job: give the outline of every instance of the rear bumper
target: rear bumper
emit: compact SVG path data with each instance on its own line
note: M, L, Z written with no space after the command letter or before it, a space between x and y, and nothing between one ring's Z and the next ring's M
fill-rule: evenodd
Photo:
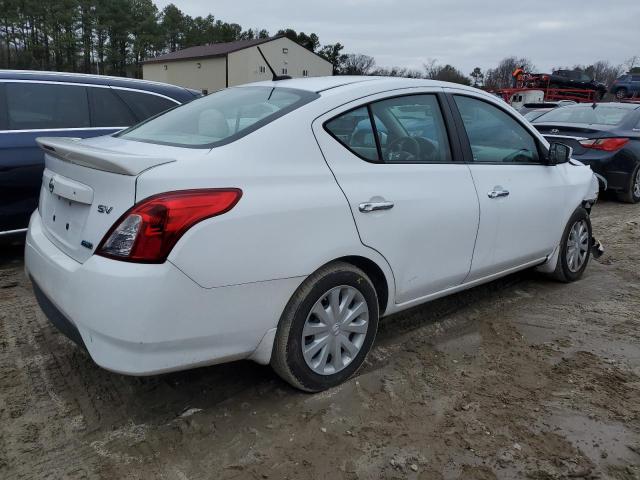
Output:
M115 261L93 255L83 265L64 254L43 233L39 213L35 212L31 219L25 250L25 268L34 284L34 291L43 311L54 325L78 344L84 345L95 362L108 370L131 375L147 375L246 358L252 354L268 330L275 327L286 304L302 279L287 279L207 289L200 287L170 262L158 265L146 265Z
M618 191L627 189L628 187L632 170L632 161L628 162L620 158L621 154L617 152L600 152L581 155L575 155L575 159L591 167L594 172L606 178L608 190ZM626 169L627 163L629 164L629 170Z

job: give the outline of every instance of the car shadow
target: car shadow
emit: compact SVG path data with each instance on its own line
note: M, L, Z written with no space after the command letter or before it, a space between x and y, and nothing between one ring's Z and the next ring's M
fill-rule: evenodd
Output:
M136 423L167 423L193 408L221 413L229 406L245 402L264 401L267 405L272 399L304 400L308 395L291 387L279 378L269 366L262 366L250 361L241 361L146 377L130 377L106 371L94 364L88 354L77 347L60 334L52 332L58 344L65 343L64 348L56 353L57 364L68 364L66 387L55 393L62 398L68 397L68 402L78 404L89 403L95 412L110 412L109 416L115 415L112 421L125 418ZM451 342L468 332L469 322L446 322L447 318L482 299L491 301L492 297L502 295L519 283L530 280L534 281L539 276L535 273L526 272L512 275L496 281L416 307L404 312L385 318L381 323L373 353L359 374L368 374L383 367L392 359L376 355L376 349L402 340L404 334L443 321L445 337ZM83 401L78 401L78 395L89 397Z

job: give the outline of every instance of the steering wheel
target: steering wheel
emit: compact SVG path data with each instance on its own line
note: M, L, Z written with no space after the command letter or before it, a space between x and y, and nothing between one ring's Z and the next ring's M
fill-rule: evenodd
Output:
M531 155L531 151L527 149L523 148L514 152L503 158L502 162L517 163L527 163L532 162Z
M404 136L405 137L400 137L390 142L387 146L387 152L386 154L387 160L392 162L397 161L399 162L404 161L417 161L421 156L421 151L420 144L414 137ZM410 145L410 149L406 148Z

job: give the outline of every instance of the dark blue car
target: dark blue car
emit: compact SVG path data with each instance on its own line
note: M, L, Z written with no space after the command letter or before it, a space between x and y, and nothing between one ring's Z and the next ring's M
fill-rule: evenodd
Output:
M0 236L15 234L26 230L30 216L37 206L43 170L43 155L34 138L42 136L90 137L114 133L170 108L200 96L199 92L176 86L140 80L102 76L48 72L0 70Z

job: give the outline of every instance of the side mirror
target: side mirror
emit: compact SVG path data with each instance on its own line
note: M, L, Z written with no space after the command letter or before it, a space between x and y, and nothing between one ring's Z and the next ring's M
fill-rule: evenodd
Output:
M547 158L547 165L556 165L568 162L570 160L573 153L573 149L565 144L553 142L550 146L549 151Z

